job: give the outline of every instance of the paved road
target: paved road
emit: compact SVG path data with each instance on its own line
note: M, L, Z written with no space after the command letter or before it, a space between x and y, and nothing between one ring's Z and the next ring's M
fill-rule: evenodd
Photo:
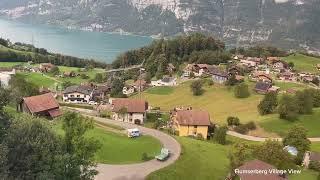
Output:
M257 137L253 136L245 135L232 131L228 131L227 134L232 136L236 137L250 141L255 141L260 142L267 141L265 140L269 139L275 140L282 141L282 138L267 138ZM320 142L320 138L307 138L312 142Z
M117 165L99 164L97 169L100 173L96 176L96 180L142 180L150 173L165 167L175 162L178 158L180 156L181 150L180 144L171 136L156 130L143 127L132 124L111 120L106 119L92 116L88 116L94 118L95 121L97 121L116 125L127 129L128 128L133 128L138 127L142 134L153 136L154 138L159 139L162 144L164 148L170 149L171 154L170 158L164 162L160 162L156 160L153 160L142 163L126 165ZM108 151L106 148L106 154Z

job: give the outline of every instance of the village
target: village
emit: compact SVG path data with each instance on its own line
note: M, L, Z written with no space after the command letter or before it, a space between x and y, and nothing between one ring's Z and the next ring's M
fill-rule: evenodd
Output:
M139 68L136 80L127 80L120 90L124 97L118 98L109 97L114 87L110 79L102 80L98 82L88 80L90 76L93 77L92 73L86 73L94 70L80 69L68 69L65 71L58 70L63 68L54 65L50 63L34 64L30 62L10 67L0 67L0 74L1 86L5 88L9 86L10 79L17 74L26 74L30 73L35 74L40 77L40 81L45 81L45 79L50 79L55 83L48 86L41 86L39 90L40 95L28 97L24 97L19 106L18 111L47 118L51 120L61 116L66 109L80 112L99 117L106 118L125 123L139 125L132 129L127 129L129 137L138 137L141 133L138 126L144 126L167 131L174 135L179 136L193 137L197 139L208 140L212 138L216 128L222 126L221 122L217 122L214 114L212 117L212 112L202 108L194 107L188 103L170 107L163 109L156 104L149 102L145 92L152 91L164 90L181 86L183 84L199 80L206 80L220 87L227 86L231 83L238 84L245 82L252 84L250 91L254 92L259 96L263 96L271 92L281 94L295 94L299 89L291 88L292 84L315 89L319 89L319 73L297 71L294 64L285 60L281 57L268 57L264 58L250 57L246 57L242 55L233 55L231 60L226 64L215 65L203 64L186 64L182 67L176 67L170 63L167 68L168 74L159 79L146 79L146 74L145 69ZM262 169L275 169L274 166L259 160L256 160L247 162L236 169L255 169L258 167ZM303 161L303 166L308 167L311 162L320 162L320 153L312 151L307 151L304 156ZM160 155L154 157L159 160L164 161L170 156L170 149L162 148ZM288 179L287 175L269 173L270 179ZM294 156L297 156L297 149L291 146L287 146L283 148ZM253 176L243 173L237 173L241 179L247 179ZM314 68L320 71L320 64L315 64ZM67 85L62 85L65 79L69 79ZM100 70L95 75L100 74L104 74L104 70ZM291 83L289 87L283 86L285 83ZM78 79L73 83L69 83L74 79ZM151 115L155 115L155 118L150 119ZM280 83L284 88L276 85ZM257 178L261 176L256 174ZM163 96L160 98L167 98Z

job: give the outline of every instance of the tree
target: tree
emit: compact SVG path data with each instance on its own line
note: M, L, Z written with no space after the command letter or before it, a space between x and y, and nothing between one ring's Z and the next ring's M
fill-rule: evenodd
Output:
M230 116L227 118L227 122L228 126L236 126L240 125L240 119L238 117L234 117Z
M235 169L244 164L245 161L249 159L252 153L252 149L249 146L249 145L243 142L236 142L231 148L231 150L228 157L229 157L230 161L230 166L232 175L234 175L234 169Z
M121 119L124 119L126 114L127 114L128 110L126 107L123 107L118 110L118 114L123 118Z
M261 115L264 115L273 113L277 106L278 105L277 94L276 92L269 92L271 93L267 93L264 97L264 99L260 102L258 106L258 110Z
M288 169L295 168L295 165L293 159L289 153L284 150L282 145L281 143L277 141L268 140L263 143L264 144L259 145L255 148L253 152L257 158L267 163L269 163L275 166L279 169Z
M94 81L98 83L102 83L103 81L103 75L101 73L97 73L94 78Z
M304 90L302 91L297 91L296 93L296 97L299 109L299 113L302 114L310 114L312 113L313 103L313 98L311 93L308 92L310 91Z
M38 120L35 120L31 117L23 117L11 125L3 142L0 146L0 154L1 161L0 166L0 176L5 179L56 179L63 178L63 166L61 166L62 150L60 140L53 131Z
M65 171L63 179L93 179L97 172L94 168L97 165L94 161L94 156L97 151L100 147L100 145L98 141L94 139L85 137L86 133L91 129L93 129L93 123L91 119L82 116L76 113L72 112L66 112L62 118L63 124L62 128L65 132L63 139L63 143L64 159L68 165L64 170Z
M196 80L195 82L194 80L190 86L191 90L192 91L194 96L199 96L203 94L204 93L204 89L202 88L203 86L203 82L200 80Z
M305 152L311 149L310 148L311 143L309 139L307 137L307 131L304 127L300 126L294 126L289 130L288 134L284 137L283 142L284 146L288 146L287 145L297 148L298 152L297 159L296 157L296 162L300 164L301 163Z
M112 81L112 85L111 94L110 92L111 97L125 97L125 96L122 92L124 85L124 83L122 79L117 78Z
M294 68L295 64L293 62L289 62L288 65L289 68L292 69Z
M249 90L248 85L244 83L241 83L237 85L236 86L234 90L235 97L240 98L246 98L250 96L250 94Z
M229 86L233 86L237 84L238 82L237 78L236 80L236 75L234 74L232 74L230 78L229 76L229 78L226 82L226 85Z
M226 137L228 128L224 126L225 127L220 127L215 130L214 137L213 137L216 142L223 145L226 144Z
M292 121L296 119L298 115L299 109L299 107L296 99L295 96L287 95L283 95L280 100L278 109L279 117L282 119L284 119Z
M4 107L9 104L11 98L10 97L10 91L6 89L0 87L0 114L2 114L3 110Z

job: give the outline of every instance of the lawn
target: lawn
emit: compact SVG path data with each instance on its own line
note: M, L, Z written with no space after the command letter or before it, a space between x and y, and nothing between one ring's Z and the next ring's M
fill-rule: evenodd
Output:
M173 93L174 92L174 88L172 87L168 87L165 86L161 87L155 87L151 88L146 91L148 94L163 95L168 95Z
M44 86L42 87L54 88L56 82L57 84L58 82L45 76L40 73L35 73L29 72L31 73L20 73L20 74L24 75L26 80L29 82L33 83L40 87Z
M301 125L307 129L308 131L308 136L311 137L320 137L320 118L319 120L320 114L320 108L317 109L314 109L314 113L310 115L301 115L296 121L292 122L285 120L280 119L279 120L278 115L271 115L259 122L260 126L269 132L273 132L279 134L280 136L284 136L293 125Z
M97 73L102 73L106 71L104 70L99 68L95 68L95 69L84 72L79 72L79 69L81 68L76 67L58 66L61 73L73 71L77 73L84 74L88 75L90 77L87 79L83 79L79 76L75 77L65 77L57 78L57 80L62 81L69 81L76 84L81 84L82 82L86 82L94 78Z
M228 116L238 116L242 122L246 122L254 120L258 120L261 118L258 113L257 106L260 101L263 97L252 92L252 95L248 98L242 99L238 99L234 97L233 90L225 86L216 84L213 86L205 86L205 93L201 96L193 96L190 87L191 82L186 82L176 87L173 87L170 94L165 95L160 95L161 93L163 94L163 89L162 91L157 88L154 90L151 89L143 93L142 92L142 97L148 101L151 106L156 107L160 107L162 111L167 111L171 110L175 107L186 107L191 106L195 109L202 109L207 111L210 113L212 121L221 124L225 123ZM250 85L251 90L254 87Z
M320 152L320 142L313 142L311 145L311 151L313 151Z
M298 90L302 90L308 88L308 86L304 84L300 84L291 82L275 82L275 86L276 86L280 87L280 91L284 91L290 89Z
M101 128L96 127L88 132L87 137L98 139L102 146L101 149L97 152L96 157L97 162L101 163L112 164L126 164L143 162L142 159L142 154L147 153L149 157L153 157L159 153L161 149L161 143L156 139L150 136L142 136L138 138L133 139L129 138L124 134L109 132ZM61 127L61 123L60 122L53 124L53 128L59 135L63 134Z
M309 170L304 170L299 174L293 174L289 175L289 179L292 180L316 180L319 174L320 173L315 171Z
M318 58L307 56L301 54L297 54L295 55L291 55L283 59L288 62L293 62L295 66L294 67L295 69L299 71L315 73L319 73L320 71L317 70L316 65L320 63L320 59Z
M165 168L150 174L147 179L150 180L194 180L198 179L205 180L216 180L225 179L228 173L229 162L228 155L228 146L224 146L217 144L196 140L190 138L182 137L177 137L177 139L182 146L182 153L179 159L173 164Z

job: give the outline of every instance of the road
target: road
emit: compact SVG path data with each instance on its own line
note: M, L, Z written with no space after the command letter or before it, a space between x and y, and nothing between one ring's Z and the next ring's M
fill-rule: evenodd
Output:
M179 143L175 139L169 135L157 130L147 128L132 124L111 120L106 119L92 116L88 116L93 118L96 121L104 123L107 123L123 127L125 129L137 127L141 131L143 135L148 135L152 136L157 139L161 142L163 147L169 149L171 153L170 158L164 162L160 162L154 159L143 163L124 165L118 165L98 164L97 171L98 169L99 173L96 177L96 180L143 180L146 176L152 172L156 171L169 165L175 162L179 157L181 152L181 148ZM106 148L106 154L108 151Z
M232 136L246 140L251 141L261 142L265 141L269 139L274 140L282 141L282 138L265 138L252 136L246 135L241 134L234 131L228 131L227 134L231 136ZM320 138L307 138L312 142L320 142Z

